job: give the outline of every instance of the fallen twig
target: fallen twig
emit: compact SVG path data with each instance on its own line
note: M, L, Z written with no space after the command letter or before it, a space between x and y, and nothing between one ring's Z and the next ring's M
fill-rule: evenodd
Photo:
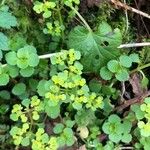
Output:
M144 42L142 43L135 43L123 44L118 47L119 48L126 48L137 47L150 46L150 42Z
M121 7L126 10L128 10L138 14L149 19L150 19L150 15L146 13L136 9L121 2L117 0L110 0L111 2L112 3L116 6Z
M142 103L146 97L150 96L150 90L146 92L141 95L136 97L129 100L123 101L125 102L121 105L115 108L114 111L121 112L122 111L133 104L138 103Z

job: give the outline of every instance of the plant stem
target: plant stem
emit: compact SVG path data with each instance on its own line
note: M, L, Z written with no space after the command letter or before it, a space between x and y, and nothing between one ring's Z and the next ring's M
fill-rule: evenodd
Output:
M81 20L84 24L90 33L91 31L92 33L92 30L86 21L81 15L75 8L71 6L72 7L70 7Z
M63 25L63 21L61 13L60 9L61 11L59 4L59 3L58 1L57 9L60 23L61 27L65 26ZM64 40L64 29L62 29L62 44ZM61 5L63 5L63 1L61 1Z
M2 0L1 5L4 5L5 1L6 0Z
M148 67L150 67L150 63L149 63L147 64L146 64L142 66L138 67L130 72L131 74L135 72L139 71Z

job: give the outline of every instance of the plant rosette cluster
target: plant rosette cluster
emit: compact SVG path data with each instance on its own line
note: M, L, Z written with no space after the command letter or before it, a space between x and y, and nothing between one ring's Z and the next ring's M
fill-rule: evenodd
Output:
M58 134L57 140L59 147L62 147L66 145L67 146L71 146L75 143L75 139L76 139L74 135L74 133L72 129L75 123L74 121L70 120L64 120L64 124L60 123L57 123L53 129L53 131L57 136Z
M47 101L49 106L53 106L53 107L61 104L62 103L70 103L74 109L81 110L84 106L88 109L92 109L94 111L98 109L99 108L103 108L103 97L93 92L92 93L90 92L85 79L81 76L83 67L78 60L80 59L81 55L79 51L75 51L72 49L68 50L70 51L64 51L57 55L52 57L51 61L53 68L51 71L51 76L52 74L51 80L46 82L45 87L47 92L45 93L45 97Z
M102 127L102 129L104 132L104 133L108 134L109 139L113 142L118 143L121 141L124 143L129 143L132 139L132 135L130 133L132 125L132 123L127 120L124 120L122 123L120 117L114 114L112 115L110 115L107 121L106 120Z
M55 137L49 137L47 133L46 134L43 128L38 128L37 132L35 134L35 139L32 139L32 150L57 150L58 146L57 142L57 138Z
M47 2L49 1L42 2L36 1L34 4L33 10L38 14L42 14L43 17L46 21L46 28L43 29L43 32L46 34L51 34L53 36L60 36L63 31L64 31L65 27L63 19L66 19L62 17L62 11L65 6L72 8L75 4L76 9L80 2L79 0L57 0L59 1L51 2ZM70 10L69 14L71 15L68 15L74 17L74 14L72 10ZM51 21L48 21L49 20Z
M107 66L102 67L100 70L100 77L101 75L102 79L107 80L111 80L114 75L116 79L120 81L127 81L129 78L129 73L128 69L132 66L132 63L138 63L140 62L138 54L130 54L129 56L125 55L121 55L119 58L119 60L110 60L107 64Z
M30 139L32 136L32 128L34 124L34 122L39 120L40 116L40 113L43 112L44 107L43 102L36 96L34 96L30 99L26 99L22 101L22 105L20 104L16 104L14 105L10 116L11 120L15 121L20 122L22 123L22 127L17 127L20 125L12 127L10 133L13 138L15 146L16 145L20 145L20 144L24 146L28 146L30 143Z
M6 59L8 65L13 66L15 66L20 69L20 74L24 77L30 77L34 72L34 67L38 66L39 62L39 57L38 57L36 49L32 46L26 46L20 49L16 52L17 51L12 51L8 53L5 55Z

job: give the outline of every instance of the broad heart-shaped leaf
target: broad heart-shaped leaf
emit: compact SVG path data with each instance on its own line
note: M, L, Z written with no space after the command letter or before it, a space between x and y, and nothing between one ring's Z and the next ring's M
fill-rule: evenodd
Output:
M75 27L73 31L71 31L69 35L68 46L69 48L73 48L81 52L83 57L81 61L84 66L84 70L87 71L91 71L98 72L101 67L105 66L108 61L117 57L118 55L119 57L120 51L116 48L121 44L122 38L122 37L119 29L115 29L113 32L111 28L106 22L104 22L97 28L99 29L95 32L90 32L86 29L83 27L79 26Z
M4 11L0 11L0 27L4 28L9 29L12 27L16 26L17 25L17 21L15 17L14 16L13 17L11 13Z

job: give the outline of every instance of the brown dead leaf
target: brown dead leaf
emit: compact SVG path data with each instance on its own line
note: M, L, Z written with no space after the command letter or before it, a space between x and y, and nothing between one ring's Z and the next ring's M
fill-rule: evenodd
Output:
M132 74L130 79L129 80L130 84L131 84L133 91L133 93L136 95L134 96L138 96L142 94L142 92L143 94L145 90L142 88L141 83L141 78L139 74L137 73L133 73L135 74Z
M83 145L79 147L80 148L76 150L87 150L85 145Z
M99 7L99 6L102 1L103 0L87 0L87 3L88 7L92 7L95 6Z

